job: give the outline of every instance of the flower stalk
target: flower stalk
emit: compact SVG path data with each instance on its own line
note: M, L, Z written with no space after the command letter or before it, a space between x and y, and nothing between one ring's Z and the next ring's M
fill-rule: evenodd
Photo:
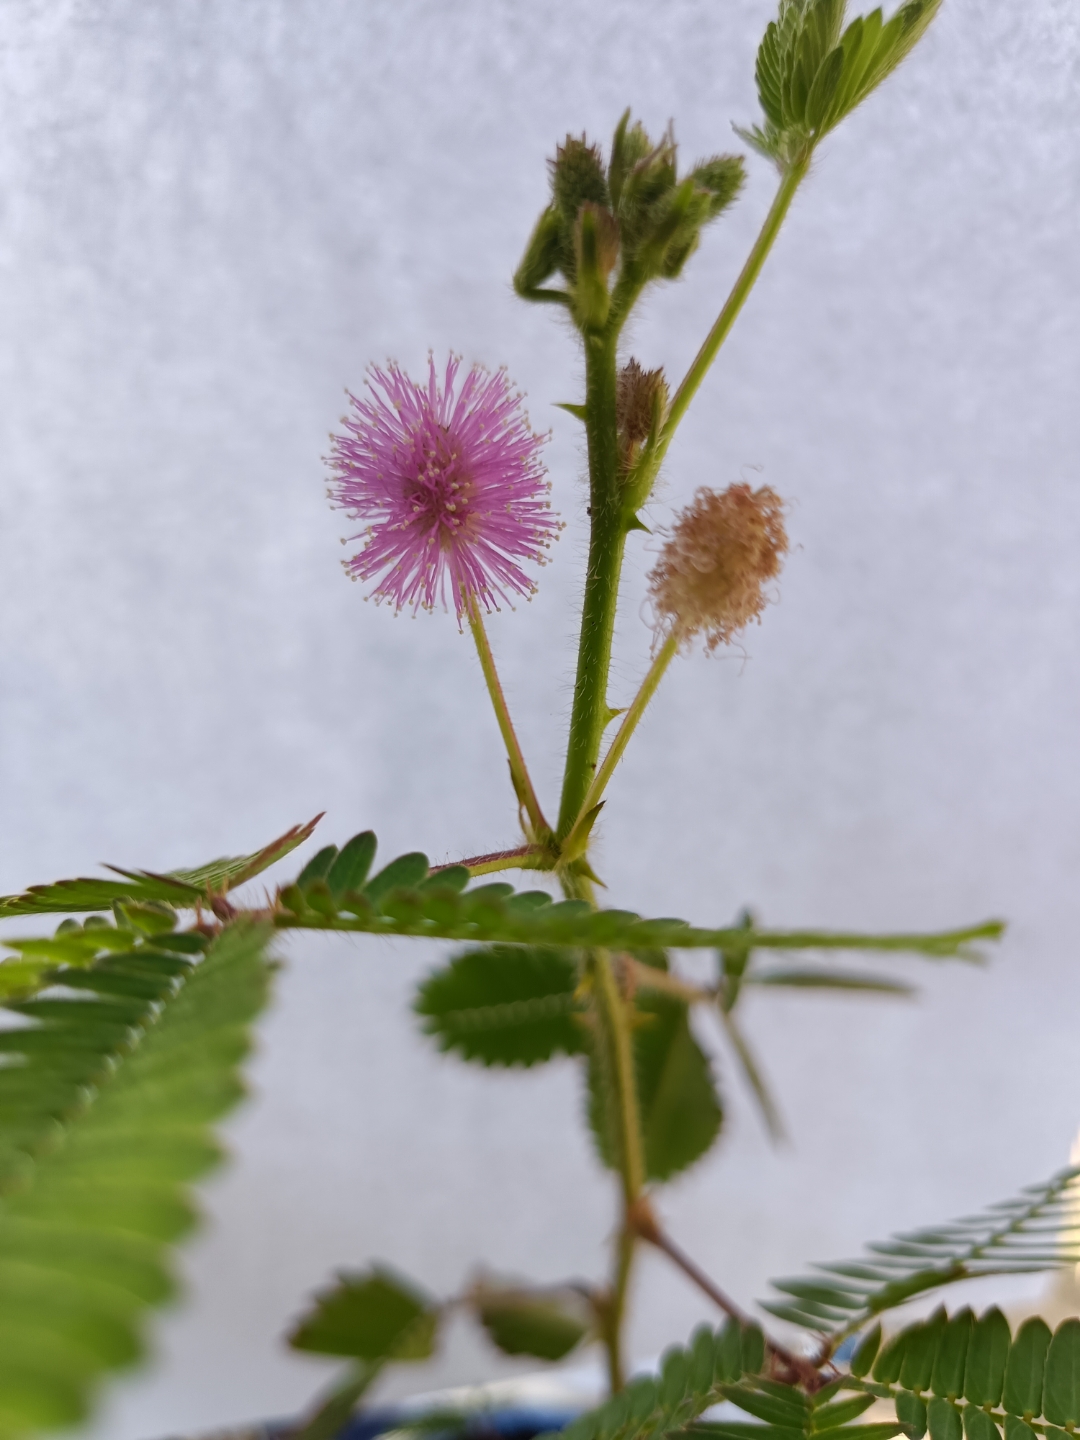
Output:
M578 819L563 846L572 853L579 833L583 828L590 813L598 803L644 712L656 691L667 669L678 650L679 636L671 633L665 640L658 651L632 703L625 712L618 730L586 794Z
M481 611L475 596L469 595L466 612L470 630L473 636L485 682L495 713L508 758L512 782L520 805L527 819L526 832L530 840L542 844L551 834L550 827L544 817L514 728L488 639Z

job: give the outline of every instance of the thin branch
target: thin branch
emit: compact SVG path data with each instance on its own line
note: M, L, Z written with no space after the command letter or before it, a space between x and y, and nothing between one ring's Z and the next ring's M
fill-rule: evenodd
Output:
M507 869L532 869L547 870L553 868L553 863L545 847L530 844L511 849L489 853L431 867L430 874L463 866L475 876Z
M598 803L636 727L678 648L678 636L672 635L665 640L653 661L633 701L626 711L619 728L601 764L589 786L577 818L562 847L569 854L574 854L575 844L589 820L590 814Z
M716 1306L743 1327L757 1323L731 1299L662 1229L649 1202L643 1197L627 1216L640 1237L664 1253ZM814 1363L766 1337L766 1351L787 1375L813 1393L827 1383Z

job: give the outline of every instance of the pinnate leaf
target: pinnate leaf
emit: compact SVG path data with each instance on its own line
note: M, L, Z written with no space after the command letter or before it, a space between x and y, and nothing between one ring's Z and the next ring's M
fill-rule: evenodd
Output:
M587 902L576 900L556 902L544 891L516 892L508 882L488 882L465 889L469 874L461 865L429 871L427 859L417 851L397 858L360 888L335 895L326 881L338 854L330 846L315 875L311 862L295 883L279 889L273 922L280 928L330 929L389 935L411 935L469 942L606 948L635 951L652 948L706 948L752 950L858 950L879 953L915 953L931 958L976 958L970 947L978 941L999 938L1003 928L999 921L942 933L881 935L822 931L772 931L744 925L710 929L693 927L679 919L645 919L628 910L594 910Z
M833 1344L862 1328L870 1319L925 1293L959 1281L993 1275L1030 1273L1080 1264L1080 1227L1076 1220L1080 1167L1073 1167L984 1212L931 1229L909 1232L871 1247L863 1260L816 1266L813 1278L772 1282L785 1298L761 1303L766 1310L830 1337ZM972 1333L965 1363L966 1384L981 1387L967 1397L977 1404L996 1404L1000 1397L1004 1373L1002 1317L984 1316ZM903 1330L877 1355L873 1378L890 1384L899 1379L903 1348L912 1332ZM955 1336L947 1329L944 1343L955 1344Z
M118 880L90 878L60 881L49 885L33 886L21 895L0 897L0 919L33 915L111 910L116 903L131 902L146 904L162 903L182 909L190 909L255 877L309 838L321 816L295 827L251 855L214 861L195 869L179 870L165 874L108 867L123 878Z
M172 1292L166 1248L194 1223L187 1186L219 1157L208 1127L242 1095L236 1070L248 1047L248 1027L266 997L268 927L243 922L227 928L199 961L142 942L121 955L105 951L92 963L49 971L50 991L41 998L8 1006L22 1026L3 1032L5 1053L21 1062L0 1067L0 1434L12 1437L85 1419L95 1384L105 1371L138 1358L143 1311Z

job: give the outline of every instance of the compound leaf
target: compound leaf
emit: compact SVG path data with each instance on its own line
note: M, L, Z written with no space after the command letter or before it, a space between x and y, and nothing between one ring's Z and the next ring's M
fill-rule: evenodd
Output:
M868 1256L860 1261L814 1266L816 1274L808 1280L772 1282L785 1299L763 1302L763 1308L829 1337L830 1348L862 1328L869 1320L922 1294L962 1280L994 1275L1033 1273L1080 1264L1080 1227L1077 1220L1080 1168L1072 1166L1040 1185L1028 1187L1017 1197L980 1213L939 1227L902 1234L885 1243L870 1246ZM1002 1337L1002 1321L985 1319L985 1329L973 1331L966 1361L966 1395L977 1404L995 1404L1001 1395ZM874 1369L874 1379L891 1384L900 1377L900 1368L891 1369L905 1330L879 1354ZM812 1296L802 1298L802 1287L813 1286Z
M314 874L310 864L297 881L278 890L273 919L278 928L330 929L388 935L411 935L479 943L589 947L636 951L654 948L706 948L750 950L857 950L880 953L915 953L931 958L977 959L970 947L977 941L999 938L1004 927L996 921L960 930L923 934L877 935L822 931L770 931L743 924L716 929L695 928L680 919L645 919L628 910L594 910L587 902L576 900L556 902L544 891L517 892L506 882L486 883L466 890L467 872L460 865L429 871L427 859L417 851L397 858L362 887L335 894L327 879L338 852L328 853Z
M166 1298L173 1289L166 1251L195 1220L186 1186L219 1158L208 1127L243 1094L236 1071L248 1048L248 1026L266 998L270 928L240 921L224 930L198 962L143 941L120 955L107 952L76 969L52 969L44 998L7 1005L20 1024L2 1032L9 1062L0 1068L0 1432L13 1440L44 1426L71 1425L85 1418L93 1390L104 1371L134 1361L142 1351L141 1322L145 1308Z
M247 856L217 860L200 867L161 874L109 866L121 880L89 878L59 881L49 885L32 886L22 895L0 897L0 919L42 914L108 911L117 903L162 903L182 909L209 903L210 899L236 887L259 874L308 839L322 816L318 816L306 824L295 826L270 844Z

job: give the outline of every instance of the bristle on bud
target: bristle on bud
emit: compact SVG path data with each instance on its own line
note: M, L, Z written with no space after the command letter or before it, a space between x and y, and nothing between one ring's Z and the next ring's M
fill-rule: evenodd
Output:
M764 610L767 600L764 587L778 576L789 544L783 520L784 503L769 486L754 490L742 482L720 493L700 488L692 503L678 518L658 562L648 578L660 629L687 642L701 634L709 651L730 640Z
M668 388L662 367L646 372L636 359L632 358L618 372L616 398L617 427L626 447L642 442L648 438L658 415L661 420L668 404Z

